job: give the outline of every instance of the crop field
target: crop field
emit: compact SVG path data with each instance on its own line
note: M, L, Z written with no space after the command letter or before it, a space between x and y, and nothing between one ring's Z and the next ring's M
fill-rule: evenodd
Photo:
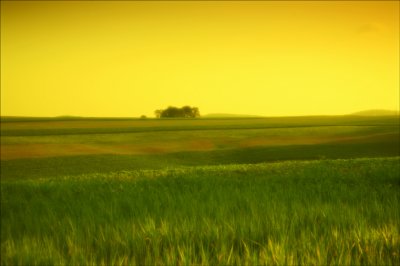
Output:
M163 119L5 118L1 119L1 265L317 265L400 265L400 122L398 116L375 117L338 116L334 117L299 117L220 119Z

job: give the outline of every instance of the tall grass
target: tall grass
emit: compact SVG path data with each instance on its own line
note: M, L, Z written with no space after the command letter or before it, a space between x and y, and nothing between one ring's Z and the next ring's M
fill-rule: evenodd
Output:
M143 170L26 180L1 180L1 265L85 264L111 265L176 265L200 264L209 265L244 265L248 264L297 265L338 265L398 265L400 261L400 196L399 157L393 158L342 160L329 160L243 165L204 166L154 170Z

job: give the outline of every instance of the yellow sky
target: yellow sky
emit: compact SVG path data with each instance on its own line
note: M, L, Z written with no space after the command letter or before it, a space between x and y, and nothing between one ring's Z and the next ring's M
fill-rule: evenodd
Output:
M269 116L284 115L344 114L367 109L399 109L399 1L328 1L200 2L72 1L61 2L55 1L6 2L1 1L1 115L55 116L62 115L97 116L153 116L153 110L173 106L191 105L199 107L202 114L211 113L232 113L265 115Z

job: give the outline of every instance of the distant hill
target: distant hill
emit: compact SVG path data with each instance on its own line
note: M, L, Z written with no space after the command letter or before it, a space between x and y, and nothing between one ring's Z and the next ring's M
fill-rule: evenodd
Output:
M235 114L217 113L214 113L210 114L202 115L203 118L238 118L242 117L246 118L257 117L261 117L263 116L251 115L239 114Z
M391 110L373 109L371 110L366 110L350 114L350 115L363 116L385 116L400 115L399 111Z

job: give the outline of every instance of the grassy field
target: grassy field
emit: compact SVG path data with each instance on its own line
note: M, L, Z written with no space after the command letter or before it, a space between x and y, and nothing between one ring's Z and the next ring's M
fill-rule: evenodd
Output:
M398 265L400 245L399 230L400 208L399 175L399 158L386 159L366 159L290 162L248 165L238 165L180 168L165 170L143 170L42 179L3 181L1 189L2 229L1 239L2 265L32 265L57 264L86 265L90 264L117 265L131 264L144 265L167 264L243 265L247 264L300 265L326 265L330 264L351 265Z
M87 119L1 118L1 265L177 265L200 264L211 265L400 265L400 172L399 117L309 117L181 120Z

